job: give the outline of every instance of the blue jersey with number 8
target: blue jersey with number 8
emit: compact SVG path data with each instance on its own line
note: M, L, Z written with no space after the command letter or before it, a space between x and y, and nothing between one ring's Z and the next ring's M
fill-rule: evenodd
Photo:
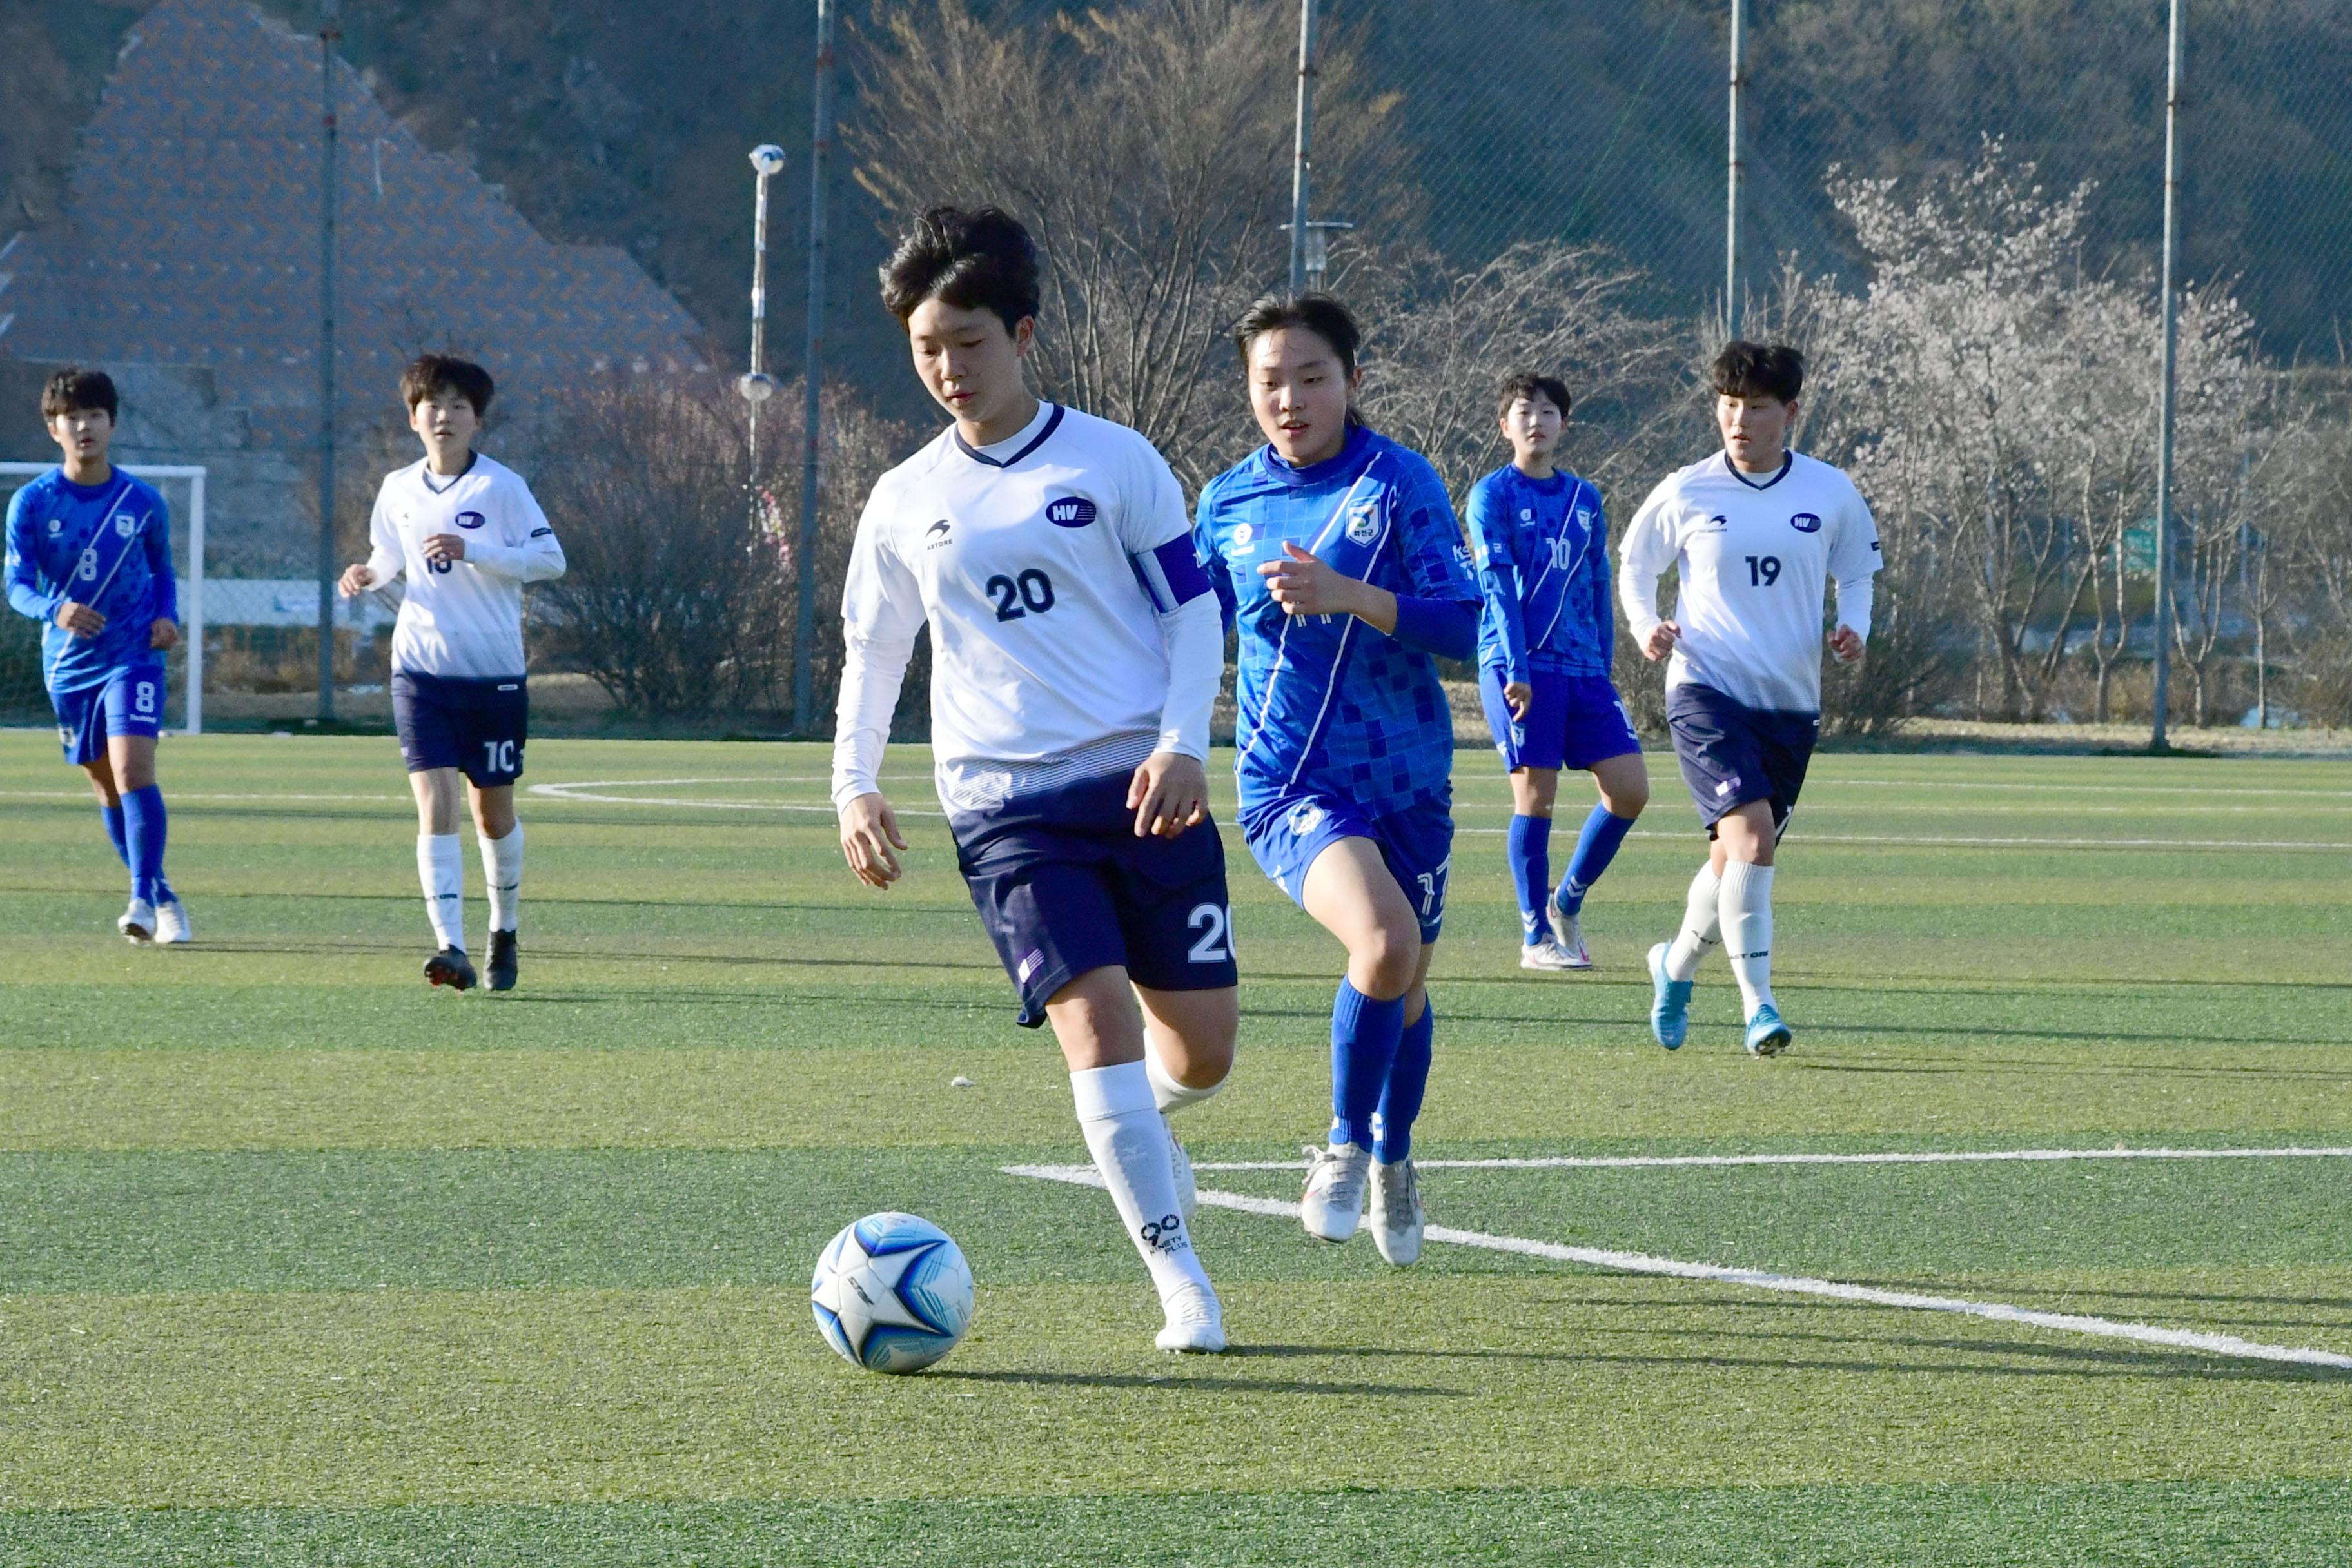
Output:
M156 489L118 468L101 486L81 486L53 468L16 492L7 517L5 570L11 607L45 623L42 658L45 685L52 695L102 684L124 668L160 662L151 645L153 621L178 618L166 505ZM106 616L106 628L95 637L79 636L56 624L57 610L68 601L83 605Z

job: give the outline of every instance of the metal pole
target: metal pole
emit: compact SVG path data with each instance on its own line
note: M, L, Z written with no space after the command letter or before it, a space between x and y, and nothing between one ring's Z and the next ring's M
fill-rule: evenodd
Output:
M2171 528L2177 395L2177 300L2179 136L2183 35L2180 0L2170 0L2164 189L2159 420L2155 543L2155 589L2151 752L2168 751L2169 660L2171 629L2170 583Z
M805 735L814 728L813 681L818 537L819 445L822 384L821 355L825 289L826 222L826 156L834 133L833 93L835 0L817 0L816 73L811 159L811 201L804 363L803 464L797 562L797 607L794 643L793 705L795 731Z
M320 380L318 584L319 588L319 720L323 722L334 718L334 591L336 456L336 348L335 310L338 136L333 51L341 35L338 24L339 0L320 0L323 155L322 169Z
M199 466L192 476L191 510L188 532L190 565L187 599L182 609L189 629L185 667L187 686L184 706L184 731L191 735L202 734L205 666L204 643L205 632L205 578L206 513L206 470Z
M754 253L754 274L751 298L751 340L748 375L757 378L764 371L764 333L766 300L766 268L769 174L762 170L756 174ZM754 397L750 401L748 438L751 483L756 491L759 471L759 419L761 399Z
M1744 76L1745 0L1732 0L1730 26L1726 250L1725 326L1727 339L1737 339L1739 331L1739 231L1742 166L1740 124Z
M1300 42L1297 78L1289 267L1289 289L1295 296L1306 289L1314 81L1317 74L1315 57L1317 0L1301 0Z

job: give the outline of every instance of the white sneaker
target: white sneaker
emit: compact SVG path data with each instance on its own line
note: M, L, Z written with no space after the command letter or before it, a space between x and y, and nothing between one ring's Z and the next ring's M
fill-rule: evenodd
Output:
M181 900L173 898L157 907L153 940L158 944L177 944L192 942L192 927Z
M135 944L145 944L152 941L156 928L156 912L153 906L146 900L134 897L130 901L126 911L117 921L118 930L124 938Z
M1221 1305L1213 1291L1203 1286L1185 1286L1173 1300L1163 1304L1167 1316L1166 1326L1156 1335L1155 1343L1161 1351L1182 1353L1220 1353L1227 1348Z
M1365 1199L1370 1160L1370 1152L1350 1144L1324 1148L1307 1147L1308 1165L1301 1207L1302 1223L1309 1236L1328 1242L1345 1243L1358 1229Z
M1169 1136L1172 1175L1181 1214L1189 1231L1195 1214L1197 1204L1196 1183L1192 1163L1188 1154L1169 1126ZM1169 1123L1163 1112L1163 1126Z
M1520 957L1520 967L1525 970L1549 972L1566 972L1590 966L1589 957L1580 963L1577 955L1562 946L1554 936L1547 935L1534 942L1523 945Z
M1425 1216L1419 1193L1416 1169L1409 1158L1392 1163L1372 1163L1366 1215L1379 1253L1390 1264L1402 1267L1416 1263L1422 1253Z

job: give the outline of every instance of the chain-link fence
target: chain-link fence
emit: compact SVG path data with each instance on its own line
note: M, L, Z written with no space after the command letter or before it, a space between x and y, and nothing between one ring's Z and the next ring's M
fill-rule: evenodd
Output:
M2108 0L1893 8L1859 0L1750 0L1743 62L1740 305L1749 335L1787 334L1813 358L1806 445L1862 479L1890 540L1881 657L1834 697L1862 729L1926 711L2024 718L2144 719L2154 643L2152 530L2167 39L2163 7ZM1712 442L1698 378L1723 322L1730 0L1659 0L1630 6L1507 0L1370 5L1319 0L1310 213L1329 245L1328 280L1371 317L1367 410L1431 455L1458 490L1506 458L1487 405L1496 379L1520 362L1567 373L1580 399L1571 447L1622 519L1660 475ZM864 212L885 224L931 199L997 199L1036 225L1055 265L1042 372L1055 392L1146 429L1195 484L1254 441L1223 332L1238 303L1286 277L1299 0L1144 0L1085 7L1040 0L884 0L850 8L843 132ZM2352 720L2352 552L2345 539L2347 377L2342 301L2352 289L2352 16L2331 5L2191 6L2183 77L2182 368L2172 637L2179 721Z

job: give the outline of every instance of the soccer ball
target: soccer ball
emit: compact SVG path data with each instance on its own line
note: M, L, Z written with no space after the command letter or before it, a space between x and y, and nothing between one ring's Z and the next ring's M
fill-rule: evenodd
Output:
M911 1373L937 1363L955 1348L966 1332L974 1307L973 1276L955 1242L937 1226L913 1215L887 1211L862 1218L835 1235L822 1253L812 1283L813 1311L818 1327L832 1349L856 1365L885 1373Z

